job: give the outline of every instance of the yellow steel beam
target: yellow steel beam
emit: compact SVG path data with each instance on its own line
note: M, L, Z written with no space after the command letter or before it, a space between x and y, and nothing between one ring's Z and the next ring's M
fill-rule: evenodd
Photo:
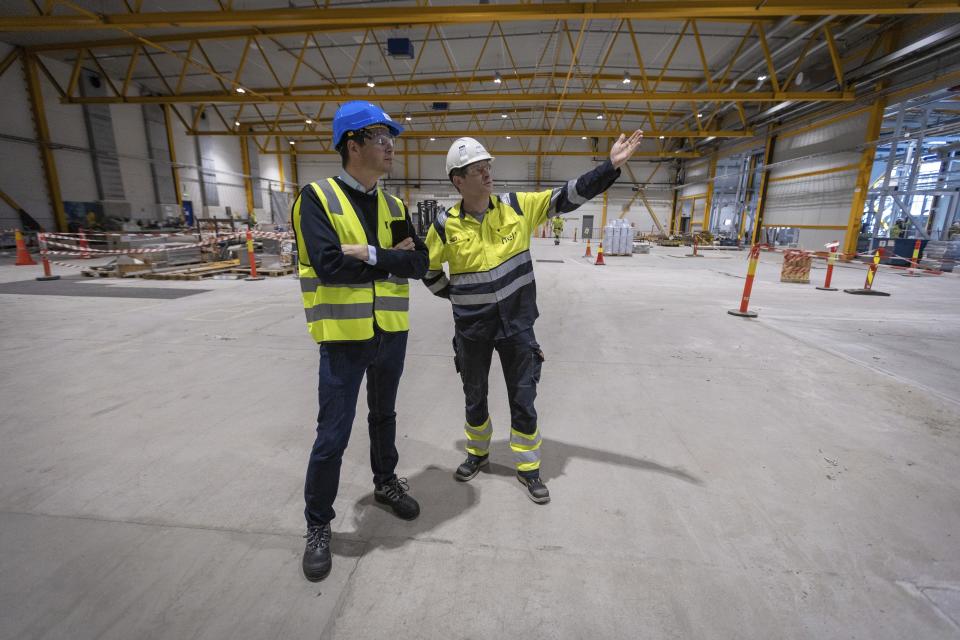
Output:
M838 86L842 88L844 85L844 79L842 65L832 33L829 28L829 25L824 25L823 30L830 54L836 77Z
M712 201L714 189L714 180L716 176L716 168L718 159L716 154L711 156L709 163L707 188L705 200L705 206L701 229L703 231L709 231L710 225L710 220L712 208Z
M297 153L295 147L294 147L290 156L291 172L291 179L294 185L293 191L295 195L299 192L300 187L299 182L299 170L297 158Z
M21 53L19 49L15 47L10 51L0 64L0 76L2 76L6 71L18 57Z
M851 164L830 168L779 176L768 179L770 183L791 180L797 179L852 171L858 169L860 165L858 164Z
M481 109L464 109L441 111L430 110L420 111L413 111L395 114L398 120L406 114L415 120L426 117L442 116L446 117L459 116L485 115L492 116L502 113L506 113L510 116L543 111L541 107L511 107L507 109L496 109L489 106ZM651 112L646 109L616 109L617 113L627 116L642 116L647 117ZM683 115L687 112L662 110L654 110L653 114L667 118ZM296 119L281 119L277 124L282 125L305 125L304 118ZM313 122L319 124L328 124L332 121L332 117L312 118ZM581 108L563 107L560 112L567 113L581 113ZM252 125L261 124L261 122L246 121L242 124ZM410 127L405 121L401 121L402 126Z
M483 83L489 86L493 74L479 75L472 74L468 79L458 75L448 76L424 76L399 80L377 80L377 89L392 88L404 88L421 86L446 85L460 83L470 84ZM338 83L326 83L294 86L279 90L276 86L251 89L257 93L266 95L275 94L292 94L308 92L342 91L355 89L366 90L366 79L361 81ZM539 73L514 73L504 76L504 81L558 78L562 79L566 77L566 73L555 71L547 71ZM570 78L590 84L605 81L622 81L622 74L600 73L595 74L575 73ZM662 82L672 84L699 83L703 78L697 75L665 75Z
M261 35L266 37L288 35L297 35L315 32L355 32L361 30L356 23L351 22L337 25L276 27L248 27L236 29L228 29L222 28L209 31L179 31L162 35L154 35L150 38L152 42L160 43L171 42L185 42L191 40L218 40L241 39L256 35ZM88 40L71 42L49 43L25 47L32 52L54 51L87 48L123 48L141 44L141 39L134 37ZM757 21L774 22L776 17L762 17L750 16L704 19L700 20L721 23L752 23ZM815 18L798 17L795 22L799 24L805 24ZM884 18L878 17L866 25L877 26Z
M281 153L281 141L279 137L275 138L277 154L278 170L280 189L281 193L285 191L285 183L283 153ZM292 155L295 150L288 151L286 155Z
M616 103L641 101L660 102L780 102L784 101L807 102L852 102L856 95L851 91L795 92L746 91L736 92L684 92L634 92L570 93L540 92L473 94L429 93L405 94L339 94L262 95L213 93L208 94L111 97L68 97L62 100L66 103L84 104L107 103L161 103L180 104L213 103L339 103L354 100L371 100L381 103L412 102L483 103L500 103L504 102L535 103L569 102Z
M756 154L752 154L749 161L747 179L743 207L741 208L738 227L737 241L738 245L743 240L746 217L746 210L750 200L750 195L752 191L755 179L757 156Z
M171 107L163 104L164 120L168 148L168 152L178 207L178 215L183 218L183 201L182 190L176 157L175 140L173 135L170 111Z
M872 173L877 141L887 102L887 97L881 97L873 105L865 137L866 145L862 151L859 166L859 171L856 181L843 245L842 253L849 254L856 253L857 243L861 221L869 187L869 180Z
M473 128L469 129L431 130L418 131L406 129L402 135L407 138L423 138L442 137L449 138L487 136L538 137L549 137L551 134L558 137L578 137L617 138L621 132L608 130L598 131L586 129L580 130L557 130L553 131L538 129L491 129L487 130ZM259 131L245 126L242 130L190 131L190 135L205 136L284 136L288 138L319 137L326 137L332 134L327 130L295 130L287 131L274 129ZM711 136L719 138L744 138L753 136L753 131L717 130L694 131L686 130L654 131L643 132L649 138L663 136L667 138L680 138L691 137L698 138Z
M698 152L680 151L667 152L651 151L637 151L631 156L635 159L693 159L702 157ZM541 154L551 157L591 157L602 159L608 155L607 151L557 151L545 150ZM511 150L497 150L494 155L497 156L534 157L539 153L535 151ZM296 151L297 156L310 155L339 155L334 149L300 149ZM421 150L409 153L411 155L434 156L446 156L447 150ZM276 155L290 155L294 151L278 151ZM406 154L400 151L401 156Z
M37 72L37 62L35 54L23 53L23 59L26 75L28 92L45 174L49 196L54 214L54 218L59 231L67 231L67 221L61 193L56 164L52 149L49 129L45 113L42 90Z
M145 12L138 13L31 16L8 16L0 18L0 31L221 27L311 27L374 26L487 23L494 20L503 22L542 21L545 16L561 20L634 18L646 20L661 20L725 18L752 18L797 15L809 16L832 15L895 15L960 13L960 5L954 0L771 0L759 3L754 0L693 0L681 3L670 0L653 0L646 2L607 2L533 3L429 7L419 6L352 8L275 8L256 10Z
M766 199L769 183L770 165L772 161L777 136L775 134L768 135L763 158L763 168L754 218L754 227L752 231L751 244L756 244L758 240L760 231L763 225L763 217L765 210Z
M249 141L245 138L241 138L239 141L240 146L245 193L248 217L252 215L254 211L254 196L252 179L251 174L251 166L249 152Z

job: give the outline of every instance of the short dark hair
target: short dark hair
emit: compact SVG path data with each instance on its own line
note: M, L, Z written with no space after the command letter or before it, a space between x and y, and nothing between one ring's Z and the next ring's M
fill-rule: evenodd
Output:
M344 170L347 166L349 156L348 145L348 141L352 140L358 143L358 145L363 146L367 137L364 131L360 130L355 132L351 131L346 133L339 146L337 149L341 157L341 163Z

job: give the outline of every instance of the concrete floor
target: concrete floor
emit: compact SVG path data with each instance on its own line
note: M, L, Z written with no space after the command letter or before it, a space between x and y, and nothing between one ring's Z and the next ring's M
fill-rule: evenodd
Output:
M657 248L649 255L608 258L604 269L580 258L585 245L534 240L535 258L564 261L537 263L541 317L535 329L547 357L538 401L550 505L531 504L513 476L507 442L509 418L498 364L491 373L495 438L491 470L465 485L451 477L462 456L462 396L450 353L452 322L448 304L414 286L411 336L399 402L401 468L423 508L416 522L400 522L373 502L363 410L345 460L335 522L334 567L328 580L314 585L301 578L302 485L316 408L316 350L305 331L296 280L173 282L90 279L58 284L57 295L36 295L35 267L0 266L0 282L28 281L0 290L0 638L529 638L959 638L960 628L960 275L909 279L884 270L875 284L892 298L866 298L778 282L778 256L764 254L752 303L760 318L747 321L725 313L740 302L746 253L711 252L699 260L679 257L690 250ZM863 266L838 268L837 287L861 286Z

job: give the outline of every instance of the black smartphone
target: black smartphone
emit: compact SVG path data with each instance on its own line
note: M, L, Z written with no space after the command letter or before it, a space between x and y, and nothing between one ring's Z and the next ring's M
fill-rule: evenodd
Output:
M392 236L392 246L395 246L405 239L412 237L413 233L411 226L406 218L399 220L390 221L390 228Z

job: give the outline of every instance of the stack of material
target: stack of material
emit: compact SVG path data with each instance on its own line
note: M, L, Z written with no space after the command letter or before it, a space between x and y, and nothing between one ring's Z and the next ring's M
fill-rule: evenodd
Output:
M624 219L615 219L604 228L603 246L605 255L623 255L630 256L633 252L633 230L628 220Z
M935 241L931 240L925 245L923 257L919 265L925 268L937 269L943 271L952 272L955 264L960 261L960 240L940 241Z
M153 267L165 267L199 263L203 261L200 247L196 246L196 239L190 235L163 237L158 237L147 235L124 235L117 238L110 237L109 249L121 251L128 249L140 250L147 249L161 249L163 250L131 255Z

